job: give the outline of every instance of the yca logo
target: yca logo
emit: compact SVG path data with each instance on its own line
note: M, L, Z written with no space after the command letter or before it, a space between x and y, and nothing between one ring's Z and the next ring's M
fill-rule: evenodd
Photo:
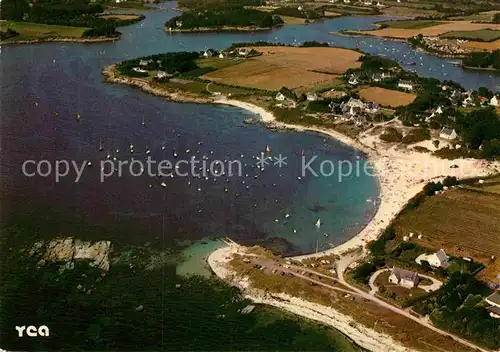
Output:
M43 325L39 327L31 326L25 327L27 326L17 326L15 327L18 332L18 337L23 337L24 331L26 331L26 335L30 337L35 337L39 336L44 337L48 337L49 335L49 329L47 326Z

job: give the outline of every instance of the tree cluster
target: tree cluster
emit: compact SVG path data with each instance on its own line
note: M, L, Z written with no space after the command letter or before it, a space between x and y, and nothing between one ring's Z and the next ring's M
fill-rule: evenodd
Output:
M500 320L492 318L482 303L482 297L487 295L491 292L486 285L469 274L456 272L452 274L446 284L437 292L416 305L413 309L423 315L429 315L433 323L440 328L451 332L475 342L490 349L495 350L500 347Z
M166 22L166 27L178 28L177 24L178 20L182 22L181 29L211 28L230 27L247 27L270 28L280 26L284 23L281 17L268 13L252 9L240 7L217 10L206 10L202 12L190 11L185 12L178 16L173 18Z
M196 62L200 55L198 52L168 52L170 53L159 54L123 61L117 67L120 73L134 77L145 77L149 74L135 71L132 68L140 67L148 71L154 71L161 70L171 74L175 74L187 72L199 68ZM146 66L140 66L141 59L148 62Z
M491 67L495 69L500 70L500 49L492 52L491 53L487 52L473 52L467 55L463 60L463 65L466 66L471 67L486 68Z
M117 36L116 26L123 23L114 19L104 19L97 16L103 12L102 4L95 3L91 3L87 0L69 0L65 1L61 0L42 0L30 3L26 0L3 0L0 4L0 19L21 22L21 21L54 25L60 25L80 27L89 27L90 29L84 32L84 37L105 36Z
M279 15L300 18L305 18L309 20L313 20L322 18L323 14L315 10L311 9L305 9L299 10L298 7L285 6L277 9L273 11L274 14Z

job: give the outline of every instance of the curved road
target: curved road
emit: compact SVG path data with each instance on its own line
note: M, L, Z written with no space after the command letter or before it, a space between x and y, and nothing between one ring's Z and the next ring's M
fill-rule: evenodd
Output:
M337 269L338 277L338 281L355 292L359 295L366 299L377 303L381 306L386 308L396 313L404 316L442 335L447 336L458 342L471 348L476 349L483 352L489 352L489 350L484 349L474 344L455 335L442 330L429 323L426 318L418 318L412 315L408 312L402 309L396 307L372 295L361 290L345 281L343 274L347 268L350 264L359 258L354 258L350 263L346 261L338 261Z
M418 274L420 277L428 279L432 281L432 285L423 285L419 284L418 287L419 288L427 292L430 292L438 290L442 285L442 282L432 277L426 275L420 274ZM379 288L375 284L375 282L378 276L382 273L386 271L390 271L392 269L384 268L386 269L381 269L377 271L370 277L369 282L370 291L369 294L374 295L378 292Z

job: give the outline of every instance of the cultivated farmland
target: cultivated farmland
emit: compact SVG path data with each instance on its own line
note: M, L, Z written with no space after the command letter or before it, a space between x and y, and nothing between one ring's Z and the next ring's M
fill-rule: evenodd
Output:
M414 94L408 93L376 87L367 87L369 88L364 88L359 91L360 96L362 100L368 101L372 101L380 105L385 106L393 107L404 106L409 104L415 100L416 95Z
M235 66L225 68L206 74L203 78L217 82L234 85L271 90L277 90L284 86L293 89L301 87L311 87L317 84L332 81L348 69L361 67L358 58L362 55L354 50L320 47L300 48L294 47L254 47L253 49L263 53L262 55L248 60Z
M481 192L467 189L455 189L427 199L416 208L406 211L395 223L398 243L402 241L402 237L412 232L416 235L411 240L420 245L436 251L442 248L449 254L471 258L488 266L481 274L482 277L493 280L500 271L500 257L492 261L491 257L500 255L500 198L499 194ZM417 235L423 235L421 240L416 239ZM397 244L393 243L391 247Z

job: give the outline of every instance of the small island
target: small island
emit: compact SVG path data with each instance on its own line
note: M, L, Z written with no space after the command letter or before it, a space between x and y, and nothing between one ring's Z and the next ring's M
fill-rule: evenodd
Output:
M165 23L165 29L169 32L196 32L219 31L246 31L267 30L284 25L284 22L280 16L265 12L252 8L248 8L241 5L226 4L222 4L217 6L213 6L189 10L184 12L179 16L173 18Z
M120 34L116 29L117 27L135 23L144 19L144 15L124 14L103 14L104 9L101 4L90 2L78 2L74 0L66 1L37 2L35 6L25 0L5 0L0 3L0 15L2 20L0 24L0 44L12 44L33 43L53 41L84 42L95 42L116 40L120 38Z

